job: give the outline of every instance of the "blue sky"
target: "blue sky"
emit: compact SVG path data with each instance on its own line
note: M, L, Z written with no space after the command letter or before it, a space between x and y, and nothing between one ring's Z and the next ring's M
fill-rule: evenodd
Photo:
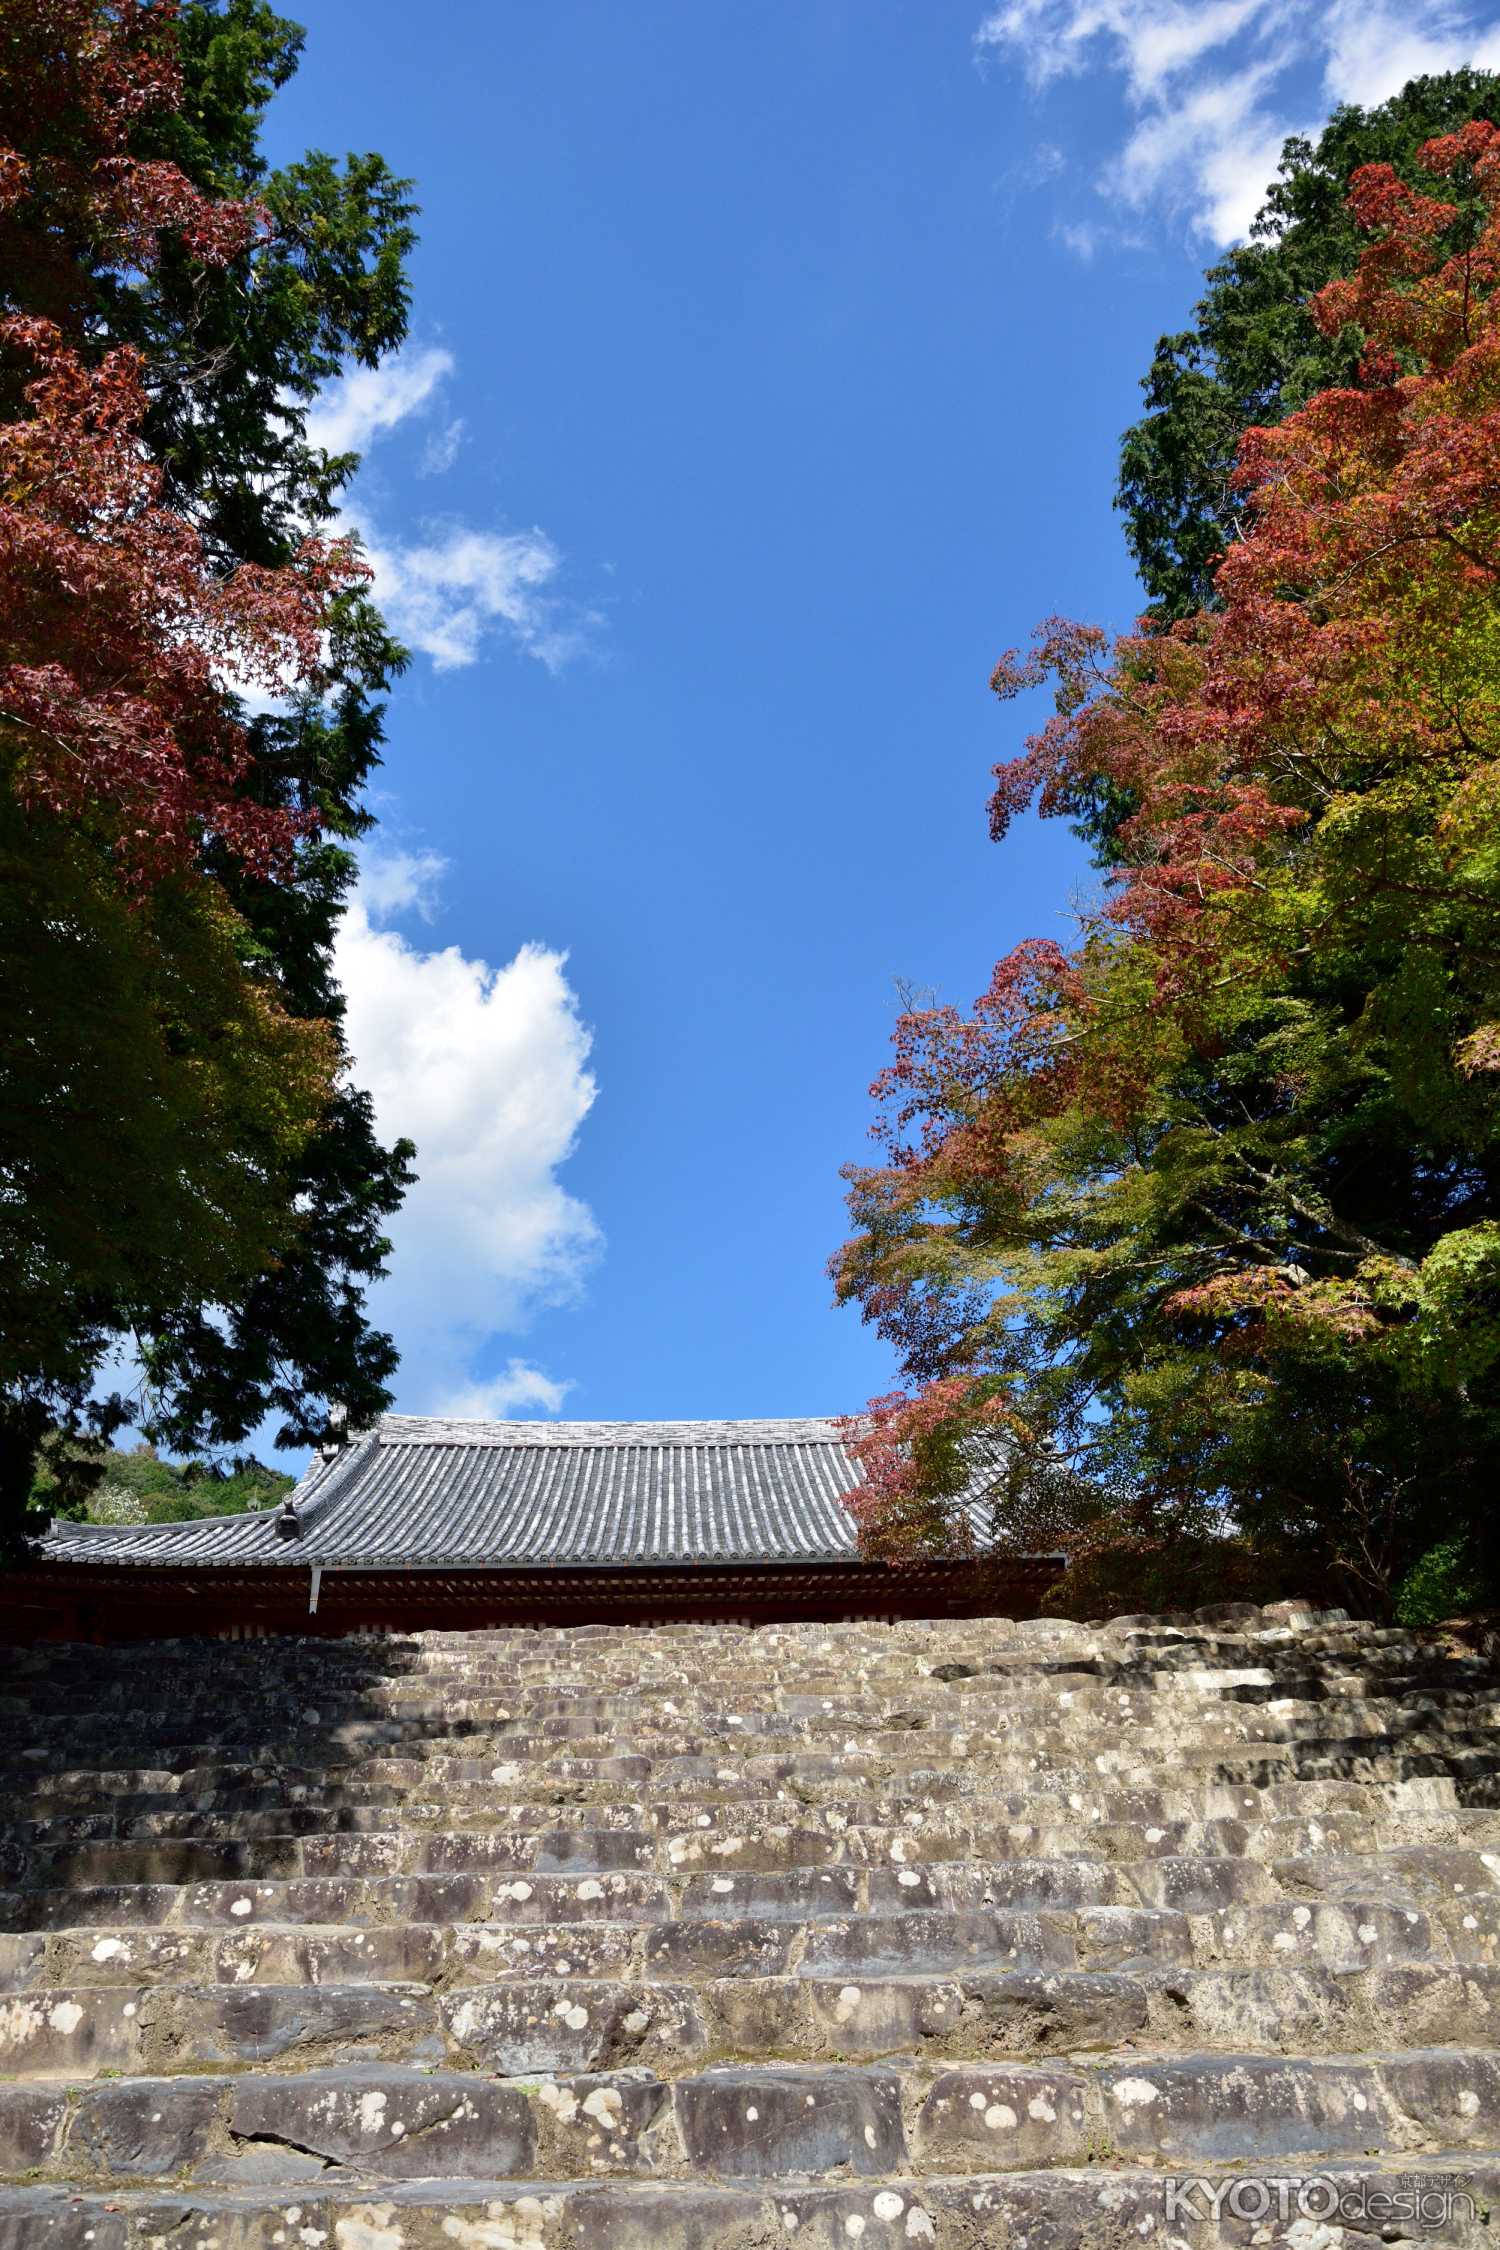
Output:
M900 978L965 1004L1017 938L1060 932L1087 868L1057 825L987 842L987 769L1018 746L1026 719L986 692L994 658L1051 610L1125 624L1138 599L1111 503L1116 445L1156 335L1186 319L1202 264L1247 221L1285 129L1316 124L1336 96L1377 101L1417 68L1500 58L1495 11L1243 0L1017 0L990 13L960 0L652 0L652 5L308 0L305 66L274 109L272 153L375 147L416 180L423 209L411 344L396 364L341 386L318 410L326 440L365 451L351 503L391 616L417 656L391 703L381 830L341 951L359 1067L386 1129L417 1138L422 1179L398 1225L395 1270L373 1305L402 1343L401 1409L631 1418L843 1412L892 1382L890 1358L852 1314L832 1311L824 1262L844 1233L839 1164L867 1150L868 1082L884 1059Z

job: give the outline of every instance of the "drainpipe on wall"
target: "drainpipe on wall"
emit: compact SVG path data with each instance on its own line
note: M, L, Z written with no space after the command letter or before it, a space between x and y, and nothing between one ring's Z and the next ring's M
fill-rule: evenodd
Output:
M311 1567L310 1579L309 1616L317 1613L322 1570L322 1565L315 1565Z

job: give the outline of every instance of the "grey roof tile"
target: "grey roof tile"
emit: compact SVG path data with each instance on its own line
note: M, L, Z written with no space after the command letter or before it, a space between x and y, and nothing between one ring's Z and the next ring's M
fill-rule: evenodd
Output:
M274 1512L155 1526L56 1525L41 1544L48 1559L158 1568L638 1566L854 1559L855 1525L842 1499L860 1483L860 1471L832 1420L638 1423L474 1422L390 1415L336 1456L317 1462L293 1495L303 1529L295 1541L276 1534ZM969 1512L982 1539L986 1477L979 1475Z

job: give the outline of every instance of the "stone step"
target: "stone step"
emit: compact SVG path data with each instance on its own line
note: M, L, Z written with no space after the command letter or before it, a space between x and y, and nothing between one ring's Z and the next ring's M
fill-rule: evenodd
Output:
M1 1775L15 1787L49 1789L90 1780L104 1789L128 1789L132 1773L197 1774L222 1786L242 1773L310 1773L356 1781L369 1762L408 1773L481 1773L498 1762L548 1776L562 1764L631 1757L659 1766L695 1756L709 1767L845 1757L880 1757L903 1767L960 1754L994 1772L1013 1765L1034 1781L1033 1759L1060 1775L1072 1769L1105 1776L1122 1764L1138 1764L1144 1721L1109 1730L1083 1722L1029 1733L1013 1726L918 1726L918 1713L908 1711L883 1731L844 1721L824 1730L796 1720L798 1732L742 1729L711 1738L705 1730L611 1732L587 1737L538 1737L500 1728L417 1730L397 1726L330 1732L325 1739L257 1734L210 1746L199 1739L153 1739L142 1730L89 1745L73 1736L51 1763L36 1747ZM1215 1728L1206 1717L1155 1730L1158 1760L1193 1747L1188 1786L1204 1786L1196 1769L1229 1759L1291 1762L1290 1780L1298 1780L1298 1761L1347 1755L1460 1755L1493 1746L1497 1719L1453 1721L1444 1733L1420 1717L1382 1727L1378 1713L1365 1727L1307 1730L1269 1719L1263 1726Z
M511 1881L510 1896L529 1898L534 1918L566 1918L623 1905L661 1920L678 1911L722 1911L725 1900L758 1912L775 1896L796 1912L846 1912L860 1906L972 1903L1042 1904L1133 1903L1176 1905L1199 1912L1230 1903L1259 1903L1340 1881L1341 1870L1364 1868L1364 1859L1254 1861L1225 1855L1107 1861L1076 1853L1066 1857L862 1866L818 1862L759 1870L694 1870L683 1852L671 1876L641 1872L635 1845L612 1831L609 1846L565 1855L581 1879L544 1872L523 1853L521 1866L508 1831L379 1831L204 1840L98 1841L3 1851L13 1892L69 1886L153 1885L349 1874L486 1873ZM1431 1865L1437 1880L1478 1892L1492 1887L1483 1854L1434 1847L1385 1855L1393 1869ZM591 1858L615 1862L598 1873L587 1868Z
M1150 1763L1135 1744L1129 1756L1098 1753L1092 1768L1036 1758L972 1759L962 1749L929 1747L922 1755L876 1756L858 1752L743 1759L690 1753L655 1760L628 1754L595 1759L564 1757L542 1764L511 1759L492 1749L479 1758L387 1761L376 1756L330 1767L331 1786L389 1771L392 1764L412 1768L412 1792L425 1799L466 1783L494 1782L496 1802L550 1796L560 1802L683 1801L694 1805L733 1804L749 1796L838 1808L898 1793L908 1802L1026 1800L1032 1791L1094 1805L1104 1791L1116 1796L1159 1794L1166 1773L1176 1817L1193 1817L1237 1787L1243 1801L1271 1789L1307 1789L1290 1803L1310 1810L1343 1785L1368 1791L1407 1790L1422 1780L1434 1785L1427 1802L1488 1804L1500 1779L1500 1733L1481 1750L1454 1743L1447 1751L1350 1747L1304 1754L1279 1745L1275 1756L1226 1757L1206 1752L1197 1761L1174 1749ZM121 1768L113 1774L78 1768L45 1782L12 1780L8 1794L81 1809L104 1809L113 1797L172 1785L170 1768ZM235 1772L258 1770L265 1777L306 1768L304 1755L279 1768L273 1756L232 1761Z
M234 1734L322 1735L346 1728L403 1728L414 1735L512 1730L548 1739L594 1731L700 1730L719 1735L786 1727L876 1726L913 1717L937 1726L1010 1720L1019 1729L1043 1728L1082 1713L1109 1727L1137 1715L1167 1725L1199 1715L1229 1724L1303 1721L1314 1729L1357 1724L1371 1712L1440 1718L1490 1713L1500 1692L1500 1675L1461 1675L1445 1681L1406 1674L1359 1683L1280 1681L1227 1672L1213 1688L1206 1675L1162 1674L1152 1679L1074 1684L989 1672L943 1684L909 1677L874 1688L844 1683L836 1694L781 1679L720 1681L714 1689L661 1697L628 1691L620 1695L380 1697L335 1691L309 1703L306 1692L271 1700L246 1692L233 1709ZM104 1738L121 1715L138 1716L149 1735L163 1739L217 1738L214 1705L179 1698L159 1709L90 1703L76 1731L62 1715L61 1691L50 1692L38 1711L0 1717L0 1744L7 1759L63 1740Z
M377 1683L402 1675L513 1676L587 1686L622 1673L636 1679L759 1669L833 1671L927 1667L983 1656L1012 1659L1034 1669L1055 1662L1106 1664L1123 1660L1195 1661L1254 1649L1265 1657L1307 1663L1348 1658L1375 1664L1393 1653L1421 1660L1442 1659L1458 1652L1450 1635L1326 1617L1319 1619L1247 1619L1224 1623L1114 1620L1099 1626L1036 1618L1016 1622L1004 1618L786 1626L685 1625L681 1630L625 1624L596 1633L584 1627L495 1629L451 1635L347 1636L336 1643L290 1636L218 1645L218 1664L226 1678L244 1676L265 1686L334 1676ZM90 1644L44 1643L5 1652L0 1679L14 1693L40 1681L91 1678L96 1651ZM123 1646L111 1653L111 1678L144 1681L186 1675L201 1684L197 1645L192 1639Z
M1453 1653L1459 1645L1442 1633L1338 1618L1327 1612L1320 1618L1246 1618L1227 1621L1118 1618L1096 1626L1057 1619L985 1618L898 1622L850 1621L844 1624L639 1626L490 1629L444 1635L430 1630L407 1636L347 1636L336 1643L294 1636L270 1636L252 1643L221 1643L217 1654L226 1678L244 1674L265 1683L330 1676L384 1680L403 1674L481 1674L501 1672L586 1685L622 1669L630 1675L678 1677L719 1664L727 1671L772 1663L777 1669L906 1666L990 1653L1038 1666L1058 1661L1106 1663L1146 1653L1194 1662L1205 1652L1278 1651L1305 1662L1351 1656L1374 1663L1392 1651L1430 1659ZM41 1643L6 1652L0 1676L15 1691L38 1679L88 1677L96 1652L91 1644ZM199 1647L192 1639L121 1646L110 1654L114 1679L193 1675Z
M799 1627L690 1626L681 1634L626 1623L600 1639L573 1625L551 1633L484 1629L442 1641L429 1631L402 1638L346 1636L337 1641L271 1635L253 1644L220 1643L220 1666L227 1678L243 1676L266 1690L333 1677L377 1686L403 1678L511 1678L570 1685L613 1684L617 1677L666 1683L714 1672L863 1673L954 1670L973 1661L1006 1661L1039 1671L1058 1665L1097 1669L1124 1663L1202 1664L1253 1661L1305 1667L1357 1662L1479 1663L1475 1650L1444 1632L1351 1621L1307 1624L1131 1625L1122 1619L1087 1626L1064 1620L977 1618ZM57 1642L3 1652L0 1683L5 1692L23 1694L40 1682L89 1678L94 1645ZM183 1677L202 1687L195 1640L120 1645L111 1655L110 1683Z
M327 1752L314 1759L282 1752L255 1758L239 1753L206 1759L197 1753L155 1753L152 1764L59 1766L8 1775L9 1786L42 1802L88 1800L107 1804L118 1795L220 1789L267 1783L359 1793L378 1785L412 1791L494 1780L497 1767L512 1790L524 1784L524 1761L481 1747L430 1755L379 1749L356 1758ZM987 1775L967 1786L967 1793L1025 1804L1074 1801L1091 1807L1101 1800L1173 1801L1180 1817L1200 1816L1203 1803L1221 1799L1236 1781L1215 1773L1183 1773L1164 1759L1134 1780L1122 1780L1107 1766L1076 1764L1046 1771L1026 1769L1020 1782L1008 1786ZM1240 1803L1265 1802L1271 1790L1282 1808L1355 1807L1389 1784L1360 1771L1326 1778L1289 1773L1247 1782ZM547 1792L553 1793L555 1764L539 1768ZM932 1769L950 1772L956 1762L947 1754ZM705 1791L704 1801L724 1802L723 1791ZM665 1803L685 1795L676 1789ZM1434 1781L1443 1782L1440 1761Z
M270 1803L256 1809L183 1803L167 1797L151 1812L51 1814L14 1822L10 1839L23 1855L44 1849L53 1853L95 1843L217 1842L344 1834L393 1834L430 1839L485 1839L485 1851L514 1871L629 1867L671 1874L692 1866L767 1868L843 1862L868 1866L960 1858L1060 1858L1079 1854L1114 1862L1189 1856L1272 1861L1325 1850L1343 1857L1427 1846L1449 1846L1479 1851L1500 1849L1500 1814L1490 1810L1367 1818L1349 1815L1249 1821L1222 1818L1198 1821L979 1820L952 1815L917 1826L791 1825L775 1804L759 1806L759 1826L721 1821L669 1833L651 1827L515 1826L513 1806L490 1799L393 1799L354 1806Z
M1160 1880L1156 1898L1132 1890L1122 1901L1090 1896L1082 1882L1069 1895L1051 1879L1026 1887L1019 1862L997 1869L958 1863L876 1870L861 1882L855 1870L817 1869L687 1879L674 1888L659 1878L621 1871L560 1875L489 1873L343 1874L268 1880L101 1885L14 1894L0 1901L5 1958L30 1958L30 1939L55 1931L108 1939L123 1930L247 1928L339 1924L357 1930L406 1922L447 1926L479 1922L498 1932L579 1931L601 1923L644 1931L704 1922L900 1922L933 1926L946 1914L1037 1913L1082 1929L1143 1926L1162 1933L1190 1926L1201 1958L1274 1961L1307 1945L1332 1945L1336 1959L1367 1959L1364 1948L1377 1943L1399 1958L1493 1959L1500 1932L1500 1894L1433 1881L1424 1892L1390 1856L1355 1863L1341 1886L1319 1890L1289 1886L1270 1904L1226 1903L1204 1884L1193 1893L1175 1869L1236 1869L1238 1862L1156 1862L1137 1871ZM1175 1937L1168 1959L1186 1958ZM1099 1870L1133 1880L1136 1870ZM1355 1946L1346 1933L1372 1931Z
M837 1835L850 1830L896 1828L922 1833L960 1835L1026 1824L1156 1828L1226 1821L1307 1822L1311 1845L1320 1850L1340 1818L1389 1823L1414 1817L1444 1816L1487 1843L1500 1829L1491 1810L1460 1805L1452 1780L1440 1773L1392 1783L1343 1779L1273 1784L1250 1790L1238 1784L1115 1789L1096 1781L1086 1789L1039 1779L1025 1790L976 1790L965 1797L931 1790L867 1792L826 1804L761 1792L712 1797L591 1794L581 1789L554 1790L544 1799L513 1793L520 1783L509 1766L430 1770L415 1762L372 1759L342 1770L339 1781L320 1779L315 1769L237 1766L177 1773L143 1770L122 1777L142 1785L128 1790L94 1789L91 1774L57 1776L58 1788L39 1783L28 1795L36 1818L109 1817L138 1805L183 1808L205 1803L230 1812L243 1800L258 1808L324 1806L334 1815L348 1806L437 1806L483 1801L494 1822L508 1829L634 1828L662 1836L754 1836L788 1823Z
M478 1644L471 1652L440 1652L388 1642L376 1653L362 1652L354 1640L218 1644L217 1674L268 1705L336 1688L344 1697L503 1692L546 1700L621 1692L673 1701L704 1688L811 1686L833 1696L916 1682L950 1688L990 1674L1014 1673L1024 1682L1112 1682L1151 1675L1213 1686L1227 1680L1379 1681L1389 1678L1483 1681L1497 1677L1497 1662L1438 1634L1352 1626L1339 1633L1209 1635L1132 1633L1087 1627L1069 1639L1022 1639L989 1630L965 1635L956 1621L935 1623L904 1643L885 1625L855 1640L792 1643L761 1628L735 1636L734 1628L704 1628L697 1641L669 1650L646 1628L627 1627L617 1646L580 1662L576 1645L521 1661ZM212 1702L196 1642L112 1648L108 1670L101 1675L92 1645L66 1659L37 1646L38 1664L18 1669L15 1650L0 1652L0 1719L11 1708L42 1708L51 1689L85 1684L97 1690L92 1707L137 1699L143 1708L167 1708L175 1692L194 1702Z
M233 1729L215 1730L209 1718L173 1717L151 1725L145 1715L100 1714L90 1726L48 1729L29 1721L0 1741L0 1774L19 1781L72 1764L103 1772L118 1764L120 1750L135 1751L134 1762L177 1767L231 1758L250 1763L350 1763L365 1753L433 1759L491 1754L546 1765L561 1757L714 1755L788 1756L854 1747L867 1754L910 1756L960 1737L989 1758L1033 1756L1076 1761L1080 1750L1121 1754L1148 1728L1158 1751L1200 1745L1203 1763L1211 1753L1241 1755L1256 1748L1308 1755L1376 1741L1404 1751L1425 1744L1482 1747L1500 1728L1500 1697L1432 1694L1392 1700L1346 1697L1291 1705L1283 1698L1261 1703L1112 1697L1094 1704L1067 1696L1028 1710L1007 1694L935 1707L909 1695L879 1711L790 1712L767 1709L743 1716L614 1714L550 1719L452 1706L440 1713L346 1714L322 1727L264 1712L243 1711Z
M749 1942L726 1974L712 1975L712 1957L659 1958L642 1974L626 1947L610 1963L602 1932L582 1956L601 1976L562 1974L552 1964L568 1956L538 1949L531 1966L481 1933L449 1941L456 1966L446 1984L359 1975L352 1943L272 1949L255 1965L270 1975L287 1966L296 1981L58 1986L11 1995L0 2012L0 2073L31 2083L274 2064L286 2068L359 2057L521 2074L643 2065L674 2072L688 2059L734 2056L761 2064L933 2052L958 2058L1071 2054L1137 2042L1170 2056L1189 2050L1256 2053L1293 2059L1340 2055L1392 2036L1461 2050L1500 2035L1500 1970L1426 1962L1362 1970L1351 1965L1195 1970L1146 1967L1076 1970L1007 1965L1024 1947L972 1944L970 1965L924 1962L919 1944L893 1953L895 1972L864 1956L840 1963L837 1933L795 1973L778 1971L774 1931L759 1963ZM374 1967L400 1968L399 1949L374 1941Z
M574 2072L565 2066L519 2082L470 2069L421 2071L376 2061L303 2070L127 2079L60 2093L41 2087L0 2087L0 2148L7 2171L66 2177L75 2186L174 2177L297 2185L337 2167L367 2179L575 2177L579 2170L719 2181L846 2177L1063 2169L1101 2162L1213 2164L1362 2157L1375 2140L1392 2149L1494 2150L1500 2142L1500 2058L1453 2048L1298 2061L1263 2055L1130 2056L1047 2062L724 2065L663 2077L650 2069Z
M715 1738L826 1734L843 1729L986 1727L1000 1721L1020 1739L1083 1716L1117 1732L1140 1718L1166 1728L1200 1720L1227 1728L1300 1730L1313 1738L1327 1728L1490 1722L1500 1700L1500 1677L1414 1672L1345 1678L1278 1678L1263 1668L1256 1673L1164 1674L1078 1683L991 1672L941 1684L910 1677L885 1691L797 1692L785 1683L740 1681L672 1696L529 1696L525 1694L363 1694L353 1709L338 1695L325 1713L300 1695L248 1696L238 1712L238 1728L282 1735L358 1728L421 1735L506 1734L542 1744L625 1732L647 1739L693 1732ZM121 1703L96 1703L78 1719L64 1719L50 1690L34 1709L0 1713L0 1756L29 1755L57 1741L110 1741ZM168 1742L218 1738L216 1705L198 1695L129 1712L149 1738Z
M797 1936L773 1925L684 1928L639 1937L612 1925L586 1931L574 1945L549 1932L532 1941L477 1929L277 1930L213 1944L178 1935L101 1940L71 1956L65 1950L36 1970L82 1971L71 1982L33 1983L6 2001L0 2059L22 2079L263 2060L268 2054L317 2058L329 2036L370 2034L377 2053L448 2053L480 2039L491 2068L598 2067L642 2042L622 2029L615 2003L649 2019L665 2004L669 2032L704 2050L767 2061L941 2053L959 2059L1081 2051L1141 2041L1167 2054L1183 2047L1319 2057L1391 2040L1464 2046L1500 2033L1500 1969L1407 1959L1399 1967L1377 1942L1325 1961L1306 1948L1296 1964L1178 1968L1153 1944L1148 1957L1074 1970L1045 1963L1052 1938L1065 1958L1068 1933L987 1927L976 1917L938 1931L880 1930L872 1942L851 1943L847 1927L816 1931L795 1965ZM420 2005L390 2012L341 2001L341 1992L397 1988ZM307 2019L288 2011L285 1997L313 1987L320 1997ZM98 1965L94 1957L112 1941L122 1952Z
M493 1919L466 1920L463 1908L486 1903L469 1884L396 1879L360 1886L337 1882L263 1887L230 1898L169 1900L169 1919L157 1893L142 1890L136 1919L125 1914L129 1893L109 1894L118 1920L88 1922L62 1905L58 1922L0 1936L0 1992L54 1984L180 1981L292 1981L267 1963L312 1960L320 1982L331 1959L345 1962L341 1975L447 1980L469 1961L472 1975L534 1974L539 1966L599 1977L633 1965L646 1974L846 1973L863 1970L909 1973L988 1965L1073 1966L1300 1965L1313 1961L1347 1970L1409 1962L1491 1962L1495 1959L1500 1899L1476 1913L1454 1904L1433 1915L1369 1900L1193 1914L1150 1907L1010 1908L985 1905L804 1919L784 1912L655 1918L606 1897L600 1914L536 1918L497 1899ZM406 1920L416 1907L447 1914L445 1919Z
M48 1894L32 1928L0 1936L0 1989L25 1989L39 1983L105 1983L178 1974L186 1962L203 1960L202 1981L252 1981L305 1938L319 1959L358 1961L365 1975L433 1976L429 1963L473 1956L493 1976L541 1962L599 1976L630 1963L701 1962L705 1973L742 1973L741 1962L910 1968L976 1960L1067 1967L1322 1964L1344 1969L1422 1961L1493 1963L1500 1945L1500 1899L1448 1902L1427 1913L1366 1898L1202 1913L1135 1907L929 1909L804 1920L786 1914L617 1919L621 1902L607 1897L563 1921L532 1918L525 1902L497 1895L473 1877L321 1879L283 1885L124 1888L95 1894ZM380 1962L400 1960L409 1966L383 1971Z
M623 1660L588 1665L402 1665L392 1658L372 1666L346 1654L350 1642L337 1642L320 1665L277 1663L264 1648L237 1665L226 1642L215 1672L257 1709L287 1712L322 1696L355 1711L402 1703L499 1696L540 1712L588 1712L620 1695L627 1710L755 1710L803 1695L813 1711L859 1696L966 1696L999 1682L1021 1696L1079 1690L1129 1690L1258 1696L1282 1684L1292 1694L1401 1694L1422 1686L1490 1693L1500 1680L1499 1660L1413 1640L1382 1648L1363 1632L1342 1649L1264 1640L1108 1645L1103 1637L1076 1649L1037 1649L934 1640L932 1651L843 1651L810 1659L770 1647L673 1658L665 1668L634 1650ZM134 1705L147 1712L214 1711L214 1692L194 1654L175 1664L154 1647L134 1661L127 1648L110 1651L110 1670L101 1676L91 1648L87 1663L21 1678L0 1662L0 1727L15 1716L54 1719L66 1690L92 1689L88 1713Z
M1500 1677L1498 1660L1436 1635L1380 1635L1368 1625L1337 1635L1206 1637L1085 1632L1074 1642L1032 1646L1001 1638L955 1638L952 1625L938 1623L919 1648L879 1639L812 1649L777 1643L761 1629L727 1642L720 1627L687 1648L652 1647L648 1628L616 1650L581 1661L577 1650L522 1663L477 1654L467 1660L413 1662L391 1643L379 1656L361 1657L350 1640L323 1643L316 1661L298 1660L265 1643L244 1650L221 1641L217 1669L225 1682L268 1708L336 1692L344 1701L503 1694L554 1707L564 1699L622 1694L668 1705L714 1689L814 1693L830 1698L919 1687L962 1690L977 1679L1014 1677L1020 1687L1104 1685L1150 1680L1179 1681L1187 1690L1264 1685L1267 1679L1341 1686L1399 1680L1484 1684ZM42 1711L53 1691L89 1685L98 1691L89 1707L171 1708L175 1699L210 1707L213 1687L202 1676L197 1645L186 1641L175 1658L162 1643L113 1649L102 1675L90 1646L79 1661L18 1674L7 1655L0 1665L0 1721L11 1710Z
M596 2180L359 2182L348 2177L284 2188L89 2192L48 2185L0 2190L0 2241L9 2250L143 2250L171 2242L213 2243L215 2250L321 2250L561 2250L739 2250L792 2241L809 2250L990 2250L1021 2243L1038 2250L1141 2250L1142 2242L1165 2241L1184 2250L1243 2250L1246 2242L1284 2241L1306 2250L1380 2238L1382 2227L1414 2229L1425 2250L1491 2250L1490 2212L1500 2201L1500 2155L1465 2149L1385 2162L1363 2159L1205 2170L1191 2177L1120 2165L814 2184L736 2185Z
M532 1919L635 1915L664 1920L676 1913L783 1911L795 1915L962 1905L1149 1905L1196 1913L1292 1898L1356 1895L1413 1904L1432 1899L1493 1896L1500 1891L1500 1853L1452 1844L1394 1846L1376 1855L1319 1850L1264 1860L1227 1853L1147 1851L1132 1859L1095 1857L1090 1851L974 1860L921 1858L802 1861L756 1869L722 1854L717 1870L695 1867L687 1847L667 1851L668 1875L643 1870L639 1837L631 1831L582 1832L576 1849L566 1835L549 1838L550 1856L570 1869L566 1875L542 1869L548 1851L527 1852L510 1831L416 1829L212 1839L97 1840L28 1848L0 1847L11 1889L0 1901L0 1927L25 1911L11 1904L29 1891L277 1880L314 1876L476 1873L504 1878L490 1911L509 1913L524 1897Z

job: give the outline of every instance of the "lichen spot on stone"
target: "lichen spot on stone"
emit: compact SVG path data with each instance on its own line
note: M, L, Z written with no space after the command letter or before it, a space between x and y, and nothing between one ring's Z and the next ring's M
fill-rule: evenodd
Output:
M1139 2077L1125 2077L1116 2082L1112 2089L1113 2098L1122 2107L1128 2109L1150 2106L1161 2099L1160 2090L1149 2080Z
M404 2239L401 2229L393 2224L394 2205L361 2206L335 2223L335 2236L341 2250L402 2250Z
M1285 2239L1289 2250L1340 2250L1347 2239L1345 2229L1303 2216L1292 2222L1287 2230Z

